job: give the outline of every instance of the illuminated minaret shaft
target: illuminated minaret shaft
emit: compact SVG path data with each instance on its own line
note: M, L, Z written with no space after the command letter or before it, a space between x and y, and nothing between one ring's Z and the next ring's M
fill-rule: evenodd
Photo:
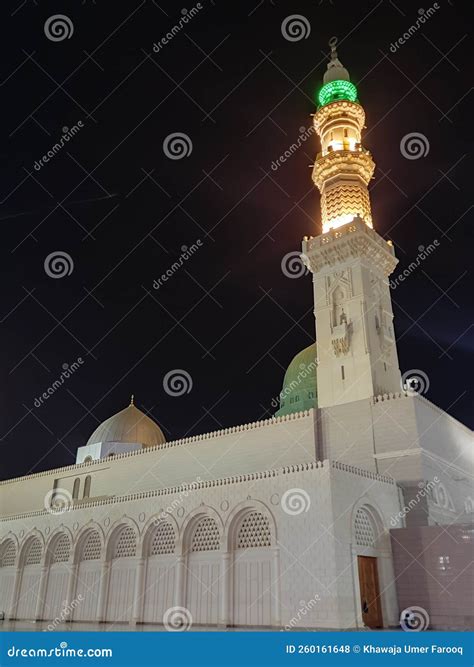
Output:
M372 228L372 220L370 200L367 186L373 174L375 165L369 152L361 146L361 132L364 126L365 114L362 107L357 101L357 90L354 84L350 82L348 73L337 57L334 38L330 43L331 47L331 59L324 77L324 85L319 93L318 100L320 105L314 117L314 126L320 138L322 151L317 157L313 172L313 179L321 193L321 211L323 232L338 227L358 216Z
M364 126L365 114L357 99L357 88L350 81L349 74L338 59L333 38L330 42L331 57L318 98L319 105L314 117L314 125L321 141L321 151L318 155L313 170L313 179L321 194L322 235L303 240L303 258L313 274L318 363L317 378L319 407L327 407L400 391L400 375L393 325L393 315L388 278L398 263L391 242L387 242L374 230L368 188L375 166L370 153L361 145L361 132Z

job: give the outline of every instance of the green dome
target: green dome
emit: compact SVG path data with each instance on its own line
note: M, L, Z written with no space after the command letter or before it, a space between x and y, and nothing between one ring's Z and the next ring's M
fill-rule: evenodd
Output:
M280 408L275 414L275 416L281 416L290 414L317 407L316 351L316 345L314 342L295 356L291 362L285 374L282 390L280 394Z

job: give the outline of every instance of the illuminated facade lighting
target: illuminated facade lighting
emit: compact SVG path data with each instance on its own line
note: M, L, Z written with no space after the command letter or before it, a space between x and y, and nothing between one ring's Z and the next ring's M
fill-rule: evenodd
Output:
M357 88L352 82L343 80L336 80L326 83L320 90L318 96L318 101L320 106L324 106L332 102L342 100L347 100L353 102L357 102Z

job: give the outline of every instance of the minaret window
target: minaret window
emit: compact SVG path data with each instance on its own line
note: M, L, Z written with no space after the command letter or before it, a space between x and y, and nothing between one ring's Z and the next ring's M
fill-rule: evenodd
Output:
M89 498L90 494L91 484L91 477L92 476L88 475L85 480L84 486L83 497L84 498Z
M77 499L79 496L80 482L80 478L76 478L73 485L73 490L72 495L73 499Z

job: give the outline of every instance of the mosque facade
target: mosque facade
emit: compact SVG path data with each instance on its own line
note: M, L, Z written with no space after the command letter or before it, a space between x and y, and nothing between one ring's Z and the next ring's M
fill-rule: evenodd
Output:
M472 432L426 399L399 368L389 281L397 263L393 245L378 234L372 215L368 186L375 167L371 154L361 143L366 118L355 86L338 58L334 43L313 121L322 146L314 164L313 179L321 194L322 234L302 240L302 259L313 277L316 342L296 355L285 375L278 411L270 419L169 442L158 425L132 403L102 423L79 450L73 465L0 482L0 609L7 622L40 621L54 626L58 619L72 624L147 623L170 629L231 627L287 629L360 629L398 626L405 603L423 606L438 627L470 626L473 612L461 611L450 624L426 585L410 578L410 569L400 567L401 548L408 552L414 536L434 529L460 537L460 546L438 553L426 538L424 569L436 578L443 567L443 581L467 582L473 571L466 568L473 539Z

